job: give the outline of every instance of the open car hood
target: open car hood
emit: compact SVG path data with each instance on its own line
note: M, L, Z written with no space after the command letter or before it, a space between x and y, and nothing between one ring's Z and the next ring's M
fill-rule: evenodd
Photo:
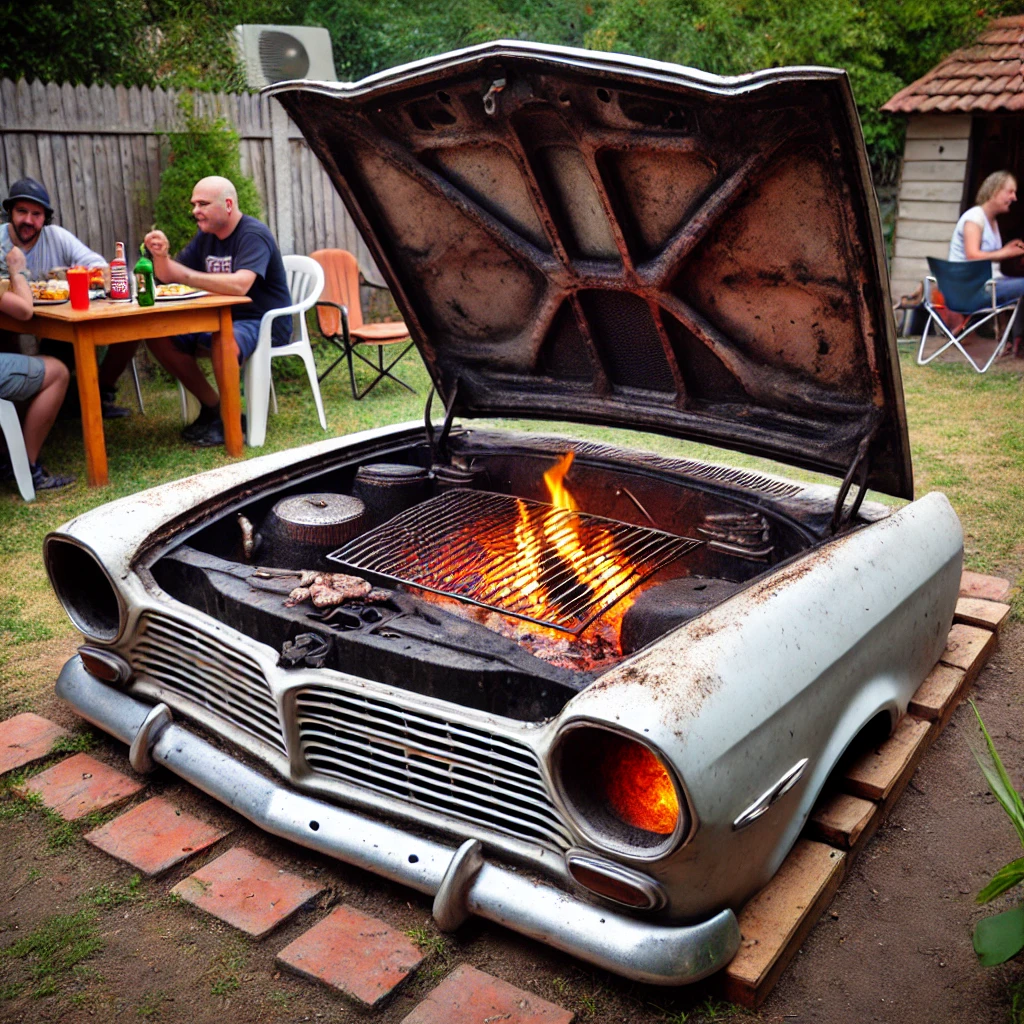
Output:
M289 82L267 90L284 105L331 176L389 284L441 397L459 414L568 420L656 431L757 454L840 476L864 458L870 487L910 499L914 488L880 224L858 119L845 72L821 68L786 68L731 79L632 57L516 42L495 42L409 64L354 83Z

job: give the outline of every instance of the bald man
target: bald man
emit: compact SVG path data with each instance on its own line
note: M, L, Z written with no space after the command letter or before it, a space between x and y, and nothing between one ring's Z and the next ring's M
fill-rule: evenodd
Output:
M192 190L191 207L199 231L175 259L170 258L168 240L162 231L154 230L147 234L144 242L152 255L156 277L164 283L180 283L218 294L249 296L251 303L232 307L233 329L240 364L256 350L261 317L270 310L292 304L281 254L272 233L263 223L239 211L237 193L231 181L220 176L201 179ZM150 340L149 347L156 359L199 400L202 409L196 420L182 432L184 439L202 448L224 444L219 395L207 379L195 357L209 353L212 337L206 332ZM287 344L291 330L290 318L282 317L273 323L272 345Z

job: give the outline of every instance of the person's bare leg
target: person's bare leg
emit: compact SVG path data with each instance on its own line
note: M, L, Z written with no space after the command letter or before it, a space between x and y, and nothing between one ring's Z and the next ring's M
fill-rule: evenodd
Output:
M22 425L24 440L29 461L33 464L37 463L41 448L56 418L68 386L70 375L68 368L58 359L48 356L42 356L45 366L44 380L41 389L29 402Z
M219 395L211 385L194 357L180 351L169 337L148 340L149 350L161 365L205 406L212 407L219 405Z
M99 385L101 389L107 389L115 387L116 383L136 352L139 342L126 342L109 346L99 369Z

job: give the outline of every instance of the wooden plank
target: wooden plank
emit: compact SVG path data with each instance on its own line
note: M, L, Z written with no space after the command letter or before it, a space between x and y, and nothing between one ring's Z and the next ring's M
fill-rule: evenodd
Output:
M98 253L108 254L107 260L112 259L115 251L114 243L118 240L115 231L115 213L112 199L115 185L111 172L106 145L108 139L101 135L91 135L91 142L95 179L95 188L92 199L92 205L97 209L99 217L99 232L86 242ZM92 85L89 90L89 98L93 119L102 120L104 116L104 107L102 91L98 85Z
M23 173L37 180L42 178L39 160L37 134L28 134L22 136L21 140ZM33 101L29 84L25 79L21 79L16 86L16 104L19 118L33 120Z
M88 230L86 208L88 200L84 186L79 135L69 133L65 138L68 162L71 208L73 215L70 225L65 218L64 226L80 237ZM75 123L78 117L77 104L74 87L66 83L62 88L62 103L65 121L70 125Z
M970 139L972 118L968 115L911 115L907 120L906 139Z
M1008 580L975 572L964 570L961 576L959 595L963 597L970 597L1003 602L1009 597L1011 586Z
M898 220L896 224L895 235L897 239L910 239L924 241L944 242L948 246L953 231L948 224L934 222Z
M897 235L894 245L894 254L899 257L906 258L924 258L929 256L941 259L946 259L949 247L949 237L942 240L922 241Z
M910 220L920 220L949 223L951 234L960 214L960 203L949 203L926 201L906 201L900 200L898 207L898 217Z
M965 165L967 160L969 143L968 139L930 138L932 139L908 139L905 147L904 160L955 161Z
M293 142L286 142L287 160L287 169L290 169L291 177L290 190L288 194L288 200L291 212L292 226L290 243L287 252L295 252L299 240L304 238L305 228L303 215L304 209L301 199L302 189L300 160L295 159L296 155ZM278 218L283 230L283 210L278 209ZM278 158L275 152L275 163ZM282 252L286 251L282 245Z
M61 213L60 196L55 193L55 174L52 141L52 135L37 135L37 149L40 174L39 178L50 192L55 218L59 221ZM46 86L37 79L30 88L31 101L34 117L48 117L50 107Z
M950 161L915 161L904 161L901 178L902 182L934 181L959 182L962 188L965 170L956 162Z
M961 623L954 623L949 634L946 647L940 658L941 663L964 670L967 678L965 685L970 685L975 679L996 645L996 634L989 630Z
M80 208L84 214L85 231L81 231L83 222L79 222L79 238L96 250L102 246L102 226L99 206L96 201L97 193L97 174L93 148L93 137L82 135L79 146L79 153L84 203ZM78 114L82 121L88 120L91 108L91 98L88 88L79 85L74 91Z
M859 841L869 830L872 835L877 827L877 822L872 823L879 806L873 801L841 792L834 792L820 798L811 813L805 833L808 838L818 840L848 851L860 847Z
M943 181L909 181L904 179L900 191L900 198L907 200L921 200L960 203L963 191L963 180Z
M1011 606L1003 603L975 598L958 598L953 621L994 631L998 636L1009 617L1011 610Z
M738 916L742 938L740 950L724 971L724 995L731 1001L752 1009L761 1004L837 890L845 870L846 853L826 845L800 838L772 881L745 905Z
M900 721L893 733L881 746L860 756L849 766L841 783L845 791L868 800L884 801L894 792L900 792L915 770L929 743L930 724L907 714Z
M965 688L966 673L961 669L939 663L932 670L912 697L908 707L908 712L918 718L927 721L942 721L947 712L956 706Z

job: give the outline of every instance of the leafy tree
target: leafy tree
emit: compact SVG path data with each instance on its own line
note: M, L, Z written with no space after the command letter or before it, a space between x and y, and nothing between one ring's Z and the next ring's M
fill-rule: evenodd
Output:
M302 23L306 0L97 0L58 7L47 0L0 0L0 22L5 28L5 45L0 52L0 77L33 79L89 85L96 83L202 88L216 91L244 88L244 76L231 46L230 31L238 23Z
M185 132L170 134L170 161L161 176L160 189L154 205L154 213L158 224L167 236L172 253L180 250L194 236L196 229L189 202L194 185L201 178L214 174L229 178L236 186L241 211L256 217L262 216L260 199L255 183L241 172L238 136L224 119L208 120L195 114L189 96L182 99L182 108L186 123Z
M336 68L341 79L355 79L395 65L449 50L499 38L530 39L549 43L580 46L588 29L593 25L601 0L591 3L586 0L394 0L309 0L305 13L306 23L325 26L331 32Z
M878 108L895 92L926 72L954 48L971 40L1004 3L980 12L973 0L856 0L838 5L831 0L609 0L603 15L587 36L587 44L596 49L612 50L690 65L721 74L739 74L762 68L802 64L815 64L847 68L856 97L868 148L878 178L891 178L902 151L903 121L881 113Z

